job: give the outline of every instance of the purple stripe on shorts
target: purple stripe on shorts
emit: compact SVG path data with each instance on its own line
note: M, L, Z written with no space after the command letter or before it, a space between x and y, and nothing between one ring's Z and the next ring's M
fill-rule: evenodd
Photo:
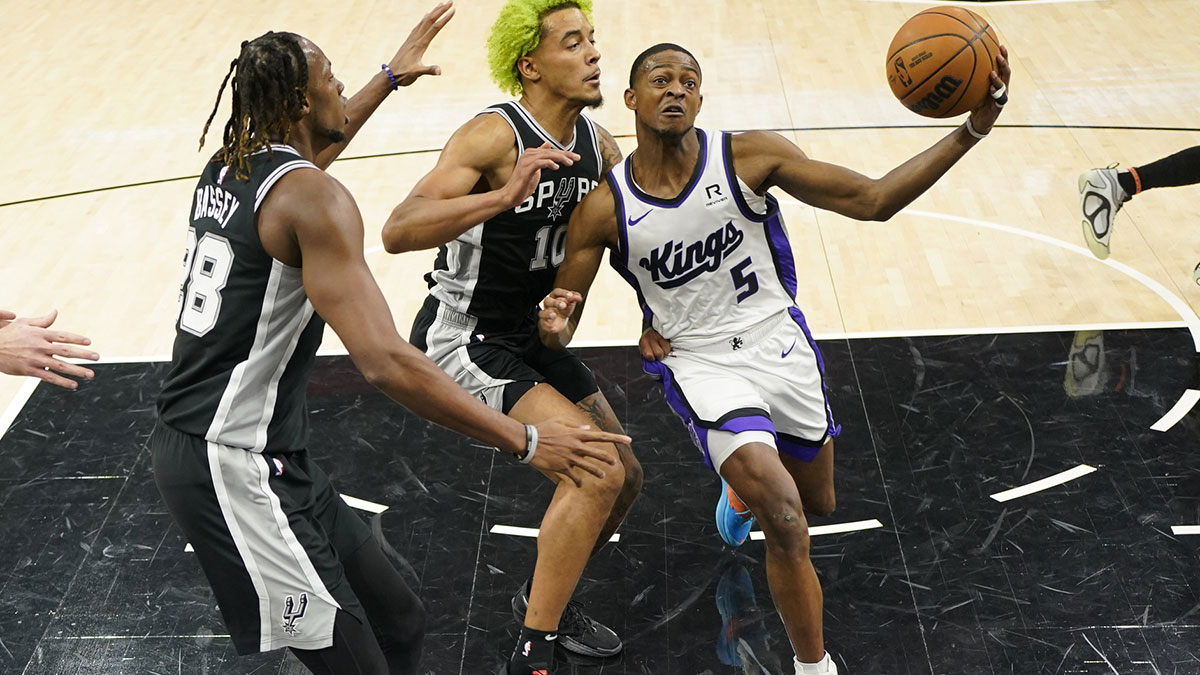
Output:
M821 448L820 446L814 447L810 445L798 443L786 440L781 437L777 437L776 442L777 448L780 452L805 462L811 462L819 452Z
M702 451L705 465L714 469L707 445L707 429L697 424L693 413L675 382L669 368L661 361L652 361L643 359L643 371L658 378L663 388L665 397L670 407L686 426L695 445Z
M821 377L823 395L827 421L827 429L829 436L835 438L841 434L841 426L835 423L829 401L828 389L825 384L824 373L825 369L822 355L807 325L802 311L798 307L792 306L788 311L793 320L799 325L815 355Z
M747 431L764 431L776 436L776 431L772 422L769 418L764 416L754 415L755 416L736 417L729 420L719 426L721 430L736 434Z

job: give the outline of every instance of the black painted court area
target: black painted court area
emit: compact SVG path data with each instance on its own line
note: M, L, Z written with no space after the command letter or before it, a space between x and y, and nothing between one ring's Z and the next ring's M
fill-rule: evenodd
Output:
M1105 332L1072 358L1070 333L823 341L835 414L845 430L837 445L838 512L814 525L878 519L883 528L814 537L812 554L824 587L826 643L844 675L1041 673L1200 674L1200 536L1174 536L1172 525L1200 525L1200 411L1164 434L1148 429L1194 381L1193 348L1185 329ZM153 403L165 363L100 365L96 380L75 394L40 386L0 442L0 533L0 673L303 673L298 661L283 653L236 658L198 565L158 499L144 445L154 422ZM390 507L381 515L366 514L393 560L424 600L430 617L423 673L494 673L516 637L508 599L532 569L535 540L488 533L494 524L536 527L551 490L534 471L415 418L366 385L346 358L321 358L310 392L314 453L343 493ZM605 663L560 663L558 673L652 674L791 673L791 652L767 591L762 541L735 551L724 547L711 520L718 486L630 347L581 350L630 434L645 468L646 488L621 531L621 540L597 555L575 596L627 641L624 657ZM1098 470L1064 485L1002 504L988 496L1082 464Z

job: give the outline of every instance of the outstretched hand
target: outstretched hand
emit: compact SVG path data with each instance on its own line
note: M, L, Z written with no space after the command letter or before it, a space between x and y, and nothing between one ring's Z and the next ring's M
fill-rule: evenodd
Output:
M985 98L984 102L970 113L970 126L981 134L987 134L995 123L999 116L1009 93L1008 87L1011 77L1011 69L1008 59L1008 49L1001 44L1000 53L995 59L996 69L989 74L990 80L989 96Z
M585 473L603 479L607 470L617 467L618 463L615 449L594 445L598 443L605 443L629 445L632 441L628 436L595 430L588 426L574 426L557 419L553 419L535 425L538 430L538 445L530 464L543 472L563 475L577 486L581 486Z
M514 208L520 205L534 193L540 179L541 169L556 170L562 165L570 166L580 159L580 155L572 152L556 149L548 141L536 148L527 148L521 153L508 181L502 189L507 208Z
M453 16L455 12L452 0L448 0L434 7L418 22L388 65L391 70L396 82L400 86L408 86L424 75L441 75L440 65L425 66L422 62L424 55L432 40Z
M21 319L11 312L0 310L0 372L11 375L36 377L52 384L72 390L78 387L77 382L56 373L87 379L94 377L94 373L89 369L64 361L57 357L97 360L100 356L91 350L83 349L74 345L90 345L90 339L84 336L62 331L48 329L57 317L56 309L41 317Z

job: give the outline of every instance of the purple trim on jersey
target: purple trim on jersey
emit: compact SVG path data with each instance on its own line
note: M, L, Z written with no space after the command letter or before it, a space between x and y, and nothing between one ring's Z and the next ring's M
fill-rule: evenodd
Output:
M707 164L709 145L706 133L701 129L695 128L700 145L699 156L691 177L682 192L673 199L663 199L647 194L638 187L633 177L631 160L634 153L626 158L625 177L631 190L637 198L643 201L660 207L675 208L682 204L690 195L698 183L705 170Z
M603 176L608 185L613 196L615 213L618 227L618 243L617 250L610 253L610 266L634 289L643 314L643 322L647 324L651 321L652 313L646 301L635 276L628 269L628 258L629 252L626 215L624 204L624 197L618 181L611 170Z
M624 204L624 197L618 181L611 170L602 177L608 184L614 200L614 207L618 228L618 251L620 252L623 266L627 268L629 256L628 237L626 219L626 210Z
M744 217L754 222L761 222L778 213L778 203L768 194L768 211L764 214L755 213L746 201L740 187L733 163L732 140L733 134L726 132L722 132L722 158L725 175L735 203Z
M610 265L635 291L638 302L642 310L644 324L648 324L651 321L653 314L646 301L636 278L620 260L618 252L612 251L609 258Z
M782 217L773 197L768 196L768 202L773 204L772 213L764 222L764 227L767 240L772 252L772 256L778 276L791 298L795 298L798 286L796 269L793 254Z
M827 429L829 437L836 438L841 434L841 426L835 423L829 401L828 388L825 382L825 369L822 355L807 325L802 311L798 307L792 306L788 311L793 320L800 326L816 358L821 379L821 383L827 418Z

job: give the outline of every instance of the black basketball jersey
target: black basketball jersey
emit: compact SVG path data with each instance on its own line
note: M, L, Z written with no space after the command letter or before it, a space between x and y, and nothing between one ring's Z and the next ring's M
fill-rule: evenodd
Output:
M290 170L317 168L287 145L274 145L270 153L264 150L252 155L249 181L238 181L231 168L213 160L207 165L197 185L192 205L171 368L157 403L161 421L181 431L218 443L260 452L304 449L308 431L305 389L325 325L310 304L302 283L301 269L285 265L265 252L256 228L257 211L273 185Z
M574 152L582 158L570 166L561 166L557 171L542 170L539 183L533 194L520 205L471 228L454 240L440 247L434 270L426 276L432 295L449 308L473 317L473 330L486 333L514 331L536 320L536 306L552 290L556 271L565 256L566 228L573 209L598 182L602 166L596 130L590 119L581 114L576 122L573 140L564 148L516 101L491 106L480 114L499 114L515 131L518 153L548 142L555 148Z

